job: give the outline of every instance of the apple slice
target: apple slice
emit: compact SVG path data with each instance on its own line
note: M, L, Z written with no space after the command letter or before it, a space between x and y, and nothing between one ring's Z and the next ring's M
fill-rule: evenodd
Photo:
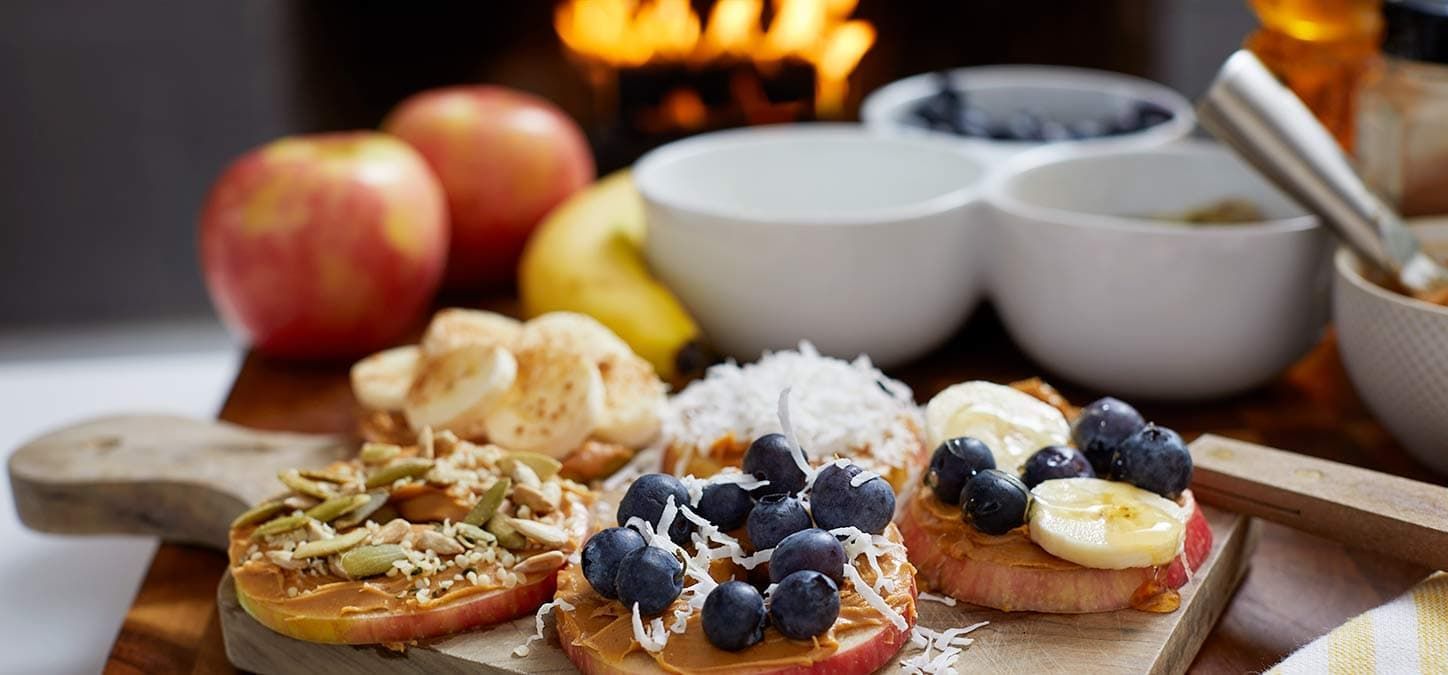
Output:
M958 508L942 503L926 490L916 490L906 501L897 520L912 562L919 570L919 578L926 586L965 602L1006 611L1032 611L1052 613L1085 613L1111 611L1135 607L1174 610L1172 603L1156 604L1153 590L1176 589L1187 583L1189 569L1198 570L1212 548L1211 529L1190 491L1182 493L1183 507L1189 512L1182 553L1167 566L1111 570L1086 568L1054 557L1030 541L1022 529L997 537L980 534L961 522Z

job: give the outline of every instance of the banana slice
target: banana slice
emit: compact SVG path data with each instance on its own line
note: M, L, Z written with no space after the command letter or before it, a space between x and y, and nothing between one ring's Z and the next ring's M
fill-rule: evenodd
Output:
M631 347L599 321L587 315L571 312L549 312L532 319L523 325L519 339L519 350L541 349L551 352L566 352L583 356L595 364L610 356L634 356Z
M465 345L498 346L513 349L516 345L521 331L522 323L510 317L491 312L459 308L447 308L437 312L429 323L420 342L422 353L429 356L443 354Z
M416 432L428 426L438 429L448 429L465 438L476 438L482 434L484 416L509 390L517 376L518 365L510 351L498 346L466 345L424 360L407 395L403 411L410 427Z
M1056 408L1014 388L983 381L974 381L954 385L937 394L927 405L925 413L927 431L932 449L947 439L963 436L973 437L987 445L993 453L998 469L1018 476L1020 465L1034 452L1048 445L1068 443L1070 428L1064 416Z
M350 373L351 384L355 397L366 409L391 412L400 410L404 407L406 396L415 376L420 358L420 350L415 346L404 346L381 351L364 358L352 366Z
M598 363L605 391L604 410L596 432L600 439L635 448L642 447L653 441L660 431L666 401L665 386L656 375L651 364L640 357L630 354L626 356L610 354Z
M1175 502L1126 483L1093 478L1072 478L1044 481L1033 489L1029 523L1030 538L1052 555L1086 567L1101 569L1127 569L1167 564L1181 552L1189 513Z
M487 411L484 421L489 440L508 449L537 452L561 458L580 446L596 428L604 413L605 389L600 371L593 361L577 354L534 348L517 352L517 381L505 396Z

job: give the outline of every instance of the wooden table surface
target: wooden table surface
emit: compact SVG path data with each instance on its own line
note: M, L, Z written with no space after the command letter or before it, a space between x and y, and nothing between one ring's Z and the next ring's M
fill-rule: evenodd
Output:
M1301 645L1359 613L1395 597L1427 574L1427 570L1264 522L1263 535L1246 578L1192 665L1192 672L1237 673L1264 670ZM1210 432L1423 480L1443 482L1407 456L1367 414L1347 384L1330 338L1275 382L1252 393L1208 404L1138 404L1147 418L1174 427L1189 439ZM110 652L106 673L234 673L225 657L215 605L215 588L227 564L224 553L163 543ZM243 364L220 418L256 428L330 433L353 430L356 406L346 382L347 364L305 365L278 363L250 354ZM1004 382L1041 374L1011 343L989 309L980 311L952 342L924 360L890 373L910 384L921 402L949 384L971 378ZM1059 387L1074 403L1086 403L1100 394L1068 386ZM990 649L987 642L972 648Z

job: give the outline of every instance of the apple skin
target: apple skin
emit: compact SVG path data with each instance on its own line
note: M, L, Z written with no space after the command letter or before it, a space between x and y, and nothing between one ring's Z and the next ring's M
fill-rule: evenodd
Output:
M961 601L1005 611L1033 611L1051 613L1086 613L1112 611L1130 608L1133 593L1153 576L1152 568L1108 570L1072 566L1067 569L1040 569L979 560L953 558L933 543L932 535L921 526L921 516L932 517L917 502L922 499L933 499L926 490L917 490L907 500L897 520L911 561L919 569L920 579L937 590ZM1180 588L1189 579L1185 568L1198 569L1210 553L1212 542L1210 527L1190 491L1183 494L1190 513L1187 522L1183 553L1161 570L1155 581L1168 588Z
M448 232L443 191L420 155L405 143L377 132L345 132L283 138L251 151L234 161L213 185L200 215L199 248L207 288L224 321L266 355L286 358L338 358L359 356L389 345L418 320L438 288L446 260Z
M513 281L524 244L532 231L552 208L595 178L595 165L587 139L577 124L553 103L530 94L497 86L479 85L442 88L421 92L401 102L385 119L381 128L411 144L421 153L440 180L447 198L452 237L444 284L452 290L471 290Z

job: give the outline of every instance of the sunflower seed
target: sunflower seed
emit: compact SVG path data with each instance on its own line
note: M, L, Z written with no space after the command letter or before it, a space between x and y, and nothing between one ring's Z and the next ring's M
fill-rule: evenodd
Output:
M568 536L566 532L558 527L530 520L512 519L511 524L517 532L529 539L551 547L562 546L568 542Z
M486 523L496 512L504 500L511 486L511 480L507 478L501 478L493 483L480 497L478 501L461 522L476 526Z
M261 503L249 509L236 517L230 525L233 529L260 522L273 516L280 512L285 506L281 500L274 500Z
M487 521L485 529L495 537L499 546L508 549L516 549L526 547L526 541L523 535L514 527L515 519L503 514L499 513Z
M268 560L279 567L290 570L298 570L308 567L308 563L303 560L294 559L292 552L284 550L272 550L265 553Z
M512 491L514 501L529 508L533 514L546 514L556 509L561 496L561 490L557 483L550 483L537 488L526 485L520 485Z
M332 538L305 542L293 549L293 558L310 558L330 555L343 552L356 546L364 541L371 534L365 529L360 528Z
M532 556L515 565L513 571L524 574L530 574L555 570L563 566L566 560L566 556L562 551L552 550Z
M500 464L507 464L506 471L517 484L533 487L539 487L541 484L538 474L526 463L517 460L500 462Z
M362 546L343 553L339 558L339 564L349 578L358 579L384 574L393 567L394 562L406 559L406 553L401 546L394 544L381 544L383 545Z
M415 547L425 551L430 550L441 556L450 556L464 552L464 547L457 541L435 530L426 530L419 534Z
M396 457L401 454L401 447L395 444L372 442L363 443L359 455L362 461L368 464L382 464Z
M369 498L366 503L336 520L333 525L338 528L345 529L360 524L376 513L387 503L389 496L385 490L376 490L365 494Z
M399 479L416 477L426 474L434 464L433 460L421 458L406 458L391 463L368 476L365 484L368 489L388 486Z
M417 442L420 455L425 458L432 459L435 457L435 451L434 434L431 426L425 426L418 436Z
M410 524L405 520L398 518L389 521L379 529L375 536L375 540L380 544L396 544L402 541L411 530Z
M495 545L498 540L494 535L478 526L466 523L459 523L454 525L458 539L465 545L474 548Z
M540 453L525 451L511 451L506 453L499 466L506 472L511 473L513 463L522 463L528 466L541 481L546 481L557 475L561 468L561 463L556 459Z
M366 494L358 494L356 495L341 495L330 498L305 512L305 515L322 522L330 522L359 508L370 503L370 496Z
M299 471L295 469L280 471L277 478L288 488L300 494L325 500L333 496L333 489L312 480L302 477Z
M307 516L299 514L280 516L257 527L251 537L256 538L288 532L305 526L311 521Z

